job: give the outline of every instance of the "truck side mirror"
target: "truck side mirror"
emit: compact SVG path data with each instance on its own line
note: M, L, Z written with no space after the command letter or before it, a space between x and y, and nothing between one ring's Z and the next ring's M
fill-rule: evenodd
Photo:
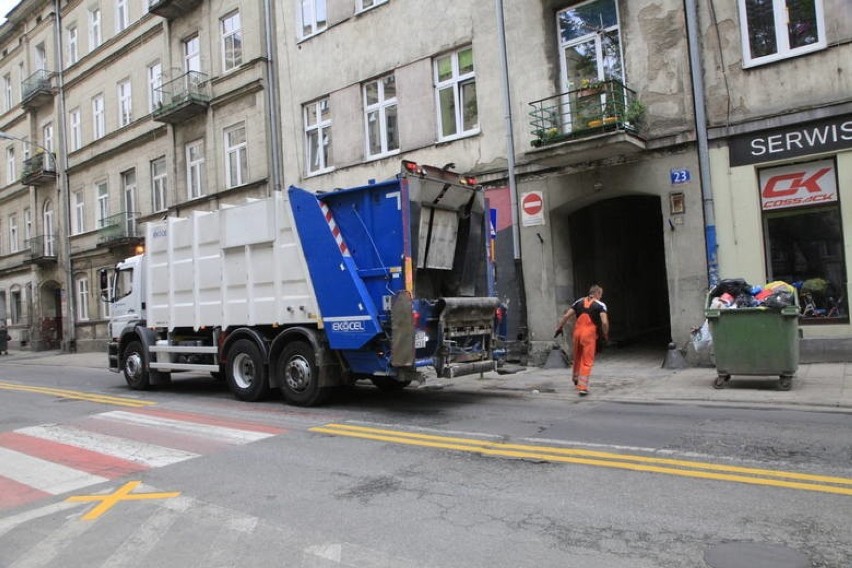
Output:
M112 298L110 297L109 288L109 273L108 269L103 268L99 270L99 279L100 293L101 299L105 302L111 302Z

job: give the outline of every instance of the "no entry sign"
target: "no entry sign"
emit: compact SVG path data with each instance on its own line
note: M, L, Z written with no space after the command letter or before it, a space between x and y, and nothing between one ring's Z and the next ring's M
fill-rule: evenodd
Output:
M538 191L532 191L523 193L521 198L522 226L544 225L544 205L542 192Z

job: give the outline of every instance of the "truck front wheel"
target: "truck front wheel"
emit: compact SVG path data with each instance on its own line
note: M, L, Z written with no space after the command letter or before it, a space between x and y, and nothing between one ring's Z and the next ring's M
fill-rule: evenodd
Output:
M292 342L284 348L278 360L278 369L282 382L281 390L286 401L297 406L311 406L321 403L328 396L328 389L320 388L318 369L316 365L314 352L309 344L302 342Z
M263 399L268 393L268 384L263 357L259 348L252 340L242 339L235 342L228 352L228 361L226 377L230 389L237 398L244 401L253 402Z
M127 383L133 390L147 390L150 386L150 379L149 374L145 366L142 344L138 341L131 341L125 350L123 360L123 373Z

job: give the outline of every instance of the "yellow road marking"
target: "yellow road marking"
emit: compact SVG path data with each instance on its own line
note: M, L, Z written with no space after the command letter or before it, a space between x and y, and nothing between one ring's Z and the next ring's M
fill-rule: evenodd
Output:
M82 517L82 520L93 520L99 517L121 501L163 499L173 498L179 496L181 492L167 492L136 494L130 493L141 484L141 481L132 481L125 484L112 494L100 495L90 495L72 496L66 499L66 501L73 502L88 502L101 501L101 503Z
M27 392L52 395L57 397L122 406L138 408L157 404L155 402L93 393L48 387L43 387L24 385L0 381L0 390L5 390Z
M315 432L416 446L454 450L495 456L541 460L673 475L796 489L846 495L852 495L852 479L846 478L725 465L693 461L603 452L591 450L502 443L483 440L416 433L342 424L329 424L309 429Z

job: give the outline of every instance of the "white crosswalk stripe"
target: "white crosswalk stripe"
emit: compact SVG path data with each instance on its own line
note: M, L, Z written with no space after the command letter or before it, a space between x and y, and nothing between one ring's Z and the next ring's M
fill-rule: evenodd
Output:
M49 494L57 495L107 481L104 477L89 474L78 470L19 452L0 447L0 475Z
M202 424L143 414L120 411L112 411L93 416L99 420L112 420L126 423L159 428L179 433L192 435L219 441L239 444L253 442L270 437L274 434L206 424Z

